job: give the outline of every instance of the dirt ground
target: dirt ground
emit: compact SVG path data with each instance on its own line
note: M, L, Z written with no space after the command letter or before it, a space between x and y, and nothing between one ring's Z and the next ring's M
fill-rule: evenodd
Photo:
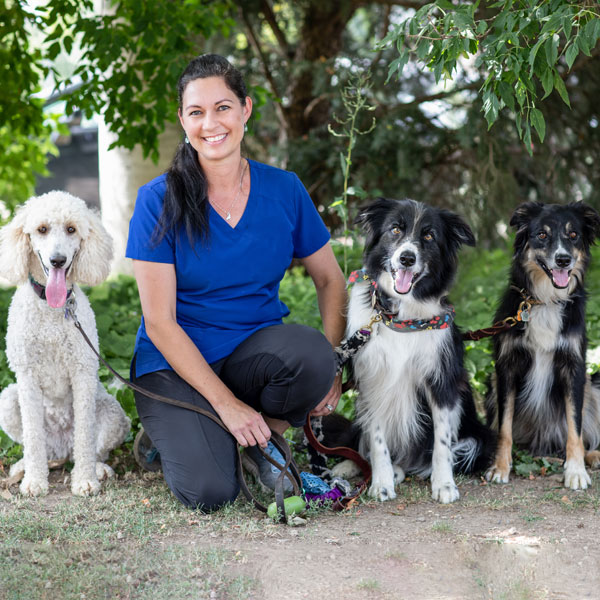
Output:
M240 596L220 590L193 597L210 598L248 598L264 600L333 598L337 600L372 599L440 600L485 599L600 599L600 526L598 518L600 503L600 473L595 472L591 490L573 492L562 488L559 474L531 479L513 477L508 485L486 485L481 479L458 479L461 499L453 505L441 505L430 500L427 482L411 481L398 487L398 499L384 503L366 500L342 514L323 510L308 515L306 525L295 527L273 524L256 511L247 508L224 517L183 511L178 525L150 537L150 546L176 549L189 557L195 549L216 549L231 558L226 565L228 577L246 577L253 585ZM74 502L64 478L54 474L49 495L36 500L40 511L54 512L59 504ZM112 483L111 494L128 497L140 475ZM20 508L5 492L0 507L4 512ZM158 479L152 483L164 496L164 483ZM152 487L143 502L154 502ZM141 597L134 594L111 597Z

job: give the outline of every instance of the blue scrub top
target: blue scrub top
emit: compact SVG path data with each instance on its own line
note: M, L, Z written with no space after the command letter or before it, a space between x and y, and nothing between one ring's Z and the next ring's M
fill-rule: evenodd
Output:
M139 189L133 215L130 221L126 254L128 258L153 262L174 264L177 278L176 302L177 320L210 364L229 355L242 341L261 328L280 323L290 311L278 296L280 282L293 258L304 258L319 250L329 241L330 235L300 179L293 173L249 160L251 187L246 209L239 223L233 228L210 206L209 211L209 242L198 240L192 250L183 225L177 232L171 231L154 247L150 241L162 209L166 185L166 174L159 176ZM143 317L135 343L136 376L171 367L148 338Z

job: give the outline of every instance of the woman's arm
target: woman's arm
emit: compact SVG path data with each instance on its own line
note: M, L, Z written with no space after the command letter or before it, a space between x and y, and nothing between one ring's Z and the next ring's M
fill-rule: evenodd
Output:
M301 262L314 282L317 294L317 298L325 335L334 348L339 344L345 332L346 320L347 296L345 279L329 243L325 244L322 248L311 255L301 260ZM312 412L312 416L320 416L334 412L324 408L328 405L335 409L341 394L341 375L335 377L333 386L327 395Z
M133 264L148 336L177 374L206 398L241 446L258 445L265 447L270 436L270 431L261 414L238 399L213 371L195 345L176 320L176 275L174 265L170 264L134 260Z

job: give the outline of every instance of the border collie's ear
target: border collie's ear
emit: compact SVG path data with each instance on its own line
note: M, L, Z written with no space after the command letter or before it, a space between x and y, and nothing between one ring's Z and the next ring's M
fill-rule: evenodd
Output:
M443 211L444 219L447 226L447 232L451 240L456 244L457 248L464 244L471 246L476 246L476 239L470 227L462 217L450 211Z
M595 240L600 234L600 216L596 210L590 206L580 201L568 204L568 207L580 214L583 222L583 226L584 238L587 244L589 245L593 244Z
M377 239L381 231L381 227L386 218L386 216L397 201L382 197L378 197L369 204L360 208L359 213L353 222L361 227L366 236L365 243L365 249L369 249Z
M536 216L543 210L543 204L539 202L526 202L517 206L508 224L518 230L525 226Z

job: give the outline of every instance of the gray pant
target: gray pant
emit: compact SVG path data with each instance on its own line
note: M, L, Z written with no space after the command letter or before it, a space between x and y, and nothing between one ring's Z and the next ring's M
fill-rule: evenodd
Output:
M305 422L307 414L322 400L332 385L335 371L333 351L328 341L320 332L302 325L284 324L264 328L255 333L237 347L231 355L211 365L213 369L238 398L266 416L288 421L292 426L300 426ZM143 427L160 453L165 480L174 494L184 505L208 511L214 510L235 499L239 492L237 473L237 452L235 439L210 419L192 411L151 399L135 392L136 405ZM161 370L134 379L136 384L150 391L194 404L208 411L215 412L208 401L173 371Z

